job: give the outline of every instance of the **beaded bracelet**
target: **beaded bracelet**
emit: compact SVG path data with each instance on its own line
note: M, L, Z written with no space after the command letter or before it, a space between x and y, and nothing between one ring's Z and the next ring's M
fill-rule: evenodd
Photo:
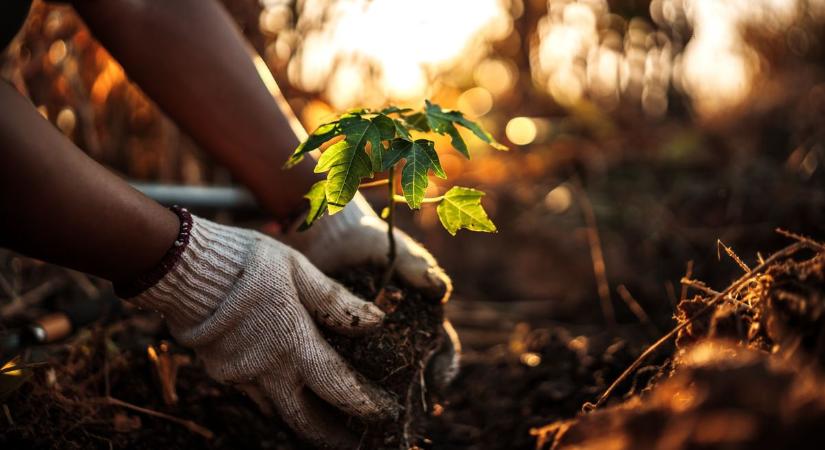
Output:
M180 221L180 226L178 235L172 246L168 250L160 261L154 268L130 281L124 282L118 282L114 284L114 290L117 295L122 298L129 298L137 296L150 288L156 284L168 273L174 268L180 259L189 242L193 222L192 217L188 210L177 205L168 208L177 215Z

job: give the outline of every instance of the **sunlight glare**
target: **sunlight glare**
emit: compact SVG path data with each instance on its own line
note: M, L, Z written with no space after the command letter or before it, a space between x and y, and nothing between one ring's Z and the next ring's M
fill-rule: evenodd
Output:
M336 1L306 0L302 16L309 20L326 17L328 21L321 28L306 35L299 57L293 63L301 65L301 70L292 73L300 78L292 81L307 90L324 90L335 108L351 107L360 95L352 92L371 88L366 75L357 81L352 66L375 67L382 95L388 99L414 101L427 95L428 85L434 75L452 66L458 58L468 58L468 49L477 48L478 41L501 39L512 27L510 16L501 0L457 0L446 2L438 0L419 0L415 2L400 2L392 0L340 0ZM337 71L345 71L346 75L336 75ZM334 84L327 85L329 80L337 80ZM378 98L372 101L381 101L386 99Z

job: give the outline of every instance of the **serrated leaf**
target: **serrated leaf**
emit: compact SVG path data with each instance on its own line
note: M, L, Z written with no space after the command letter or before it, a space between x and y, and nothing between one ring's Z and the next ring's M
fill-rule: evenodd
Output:
M469 158L466 145L457 130L454 124L458 124L474 133L478 138L487 143L498 150L508 150L508 148L495 140L490 133L486 132L480 125L464 117L462 113L458 111L444 111L441 107L426 100L425 113L429 126L434 132L441 134L447 134L451 136L453 145L456 149Z
M474 189L455 186L444 194L444 198L437 207L437 213L443 226L451 235L455 235L460 228L482 232L497 232L496 228L481 205L481 199L485 194L481 191Z
M393 121L396 131L400 136L405 138L407 139L411 139L411 136L405 125L400 120L394 119L393 120Z
M392 139L395 135L395 128L392 119L384 115L380 114L370 119L371 125L366 131L367 137L371 143L371 153L372 167L374 172L378 172L382 170L384 155L386 150L383 145L382 141Z
M327 182L325 188L328 212L332 215L342 210L347 203L352 200L363 178L372 176L372 165L369 157L362 146L355 145L351 140L349 135L346 139L333 145L324 152L318 162L314 172L327 172Z
M395 129L394 120L382 114L377 115L371 119L372 121L378 129L382 140L392 140L395 136Z
M311 227L314 222L321 218L327 208L326 189L327 180L321 180L312 185L310 189L304 197L309 200L310 206L305 221L299 226L298 231L304 231Z
M419 112L405 117L404 120L407 125L411 128L419 131L426 132L430 131L430 127L429 127L426 114Z
M306 141L302 142L296 149L284 165L284 169L289 169L301 161L305 154L321 146L321 145L342 133L339 121L338 120L321 125L310 134Z
M397 163L407 155L413 143L409 140L398 138L392 141L389 149L385 154L382 167L382 171L386 171Z
M415 209L419 208L424 198L425 191L429 182L428 174L431 169L441 178L447 178L440 163L432 141L421 139L413 142L404 156L406 163L402 169L401 180L401 184L404 196L410 208Z

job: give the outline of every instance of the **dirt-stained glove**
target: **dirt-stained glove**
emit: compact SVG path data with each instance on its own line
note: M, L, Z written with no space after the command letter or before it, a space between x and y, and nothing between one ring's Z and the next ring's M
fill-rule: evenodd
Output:
M395 401L387 394L354 372L324 339L315 322L343 334L356 335L380 325L384 315L377 307L356 297L339 284L328 278L301 254L276 240L256 232L220 225L192 215L191 230L183 221L181 238L175 244L185 247L172 267L153 287L128 300L143 307L155 309L164 314L173 335L180 344L193 348L204 363L209 374L218 381L257 386L272 402L282 418L295 430L319 446L349 447L353 438L333 412L336 408L350 415L371 419L393 417L398 411Z
M339 213L321 218L308 230L301 232L294 229L281 238L300 251L322 271L332 273L343 268L369 263L380 265L386 264L388 251L387 223L378 216L359 192L352 201ZM429 297L444 302L448 300L452 290L451 280L427 250L401 230L395 229L396 254L395 273ZM458 336L449 322L444 320L445 343L433 358L428 368L428 374L436 385L442 390L455 378L459 369L461 347Z
M301 252L320 269L326 273L332 273L342 268L371 263L379 265L386 264L389 247L387 235L387 223L378 216L359 193L341 212L321 218L309 230L302 232L290 231L282 239ZM397 253L395 268L398 275L413 286L419 289L430 298L447 300L452 290L451 280L428 251L401 230L396 229L394 233Z

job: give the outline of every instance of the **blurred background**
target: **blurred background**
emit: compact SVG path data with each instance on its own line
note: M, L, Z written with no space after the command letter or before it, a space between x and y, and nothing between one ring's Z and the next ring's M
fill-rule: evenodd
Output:
M443 137L436 143L451 183L477 186L490 193L484 202L501 231L497 236L462 234L453 240L439 228L433 208L402 215L407 230L425 243L455 278L459 297L488 301L546 301L548 314L588 320L577 305L598 299L585 210L591 208L599 232L611 298L622 283L646 308L668 313L686 262L694 259L697 273L711 278L721 270L715 262L717 237L750 258L773 247L777 226L819 236L825 229L825 151L820 127L825 111L824 40L825 0L451 0L447 1L351 0L227 0L223 2L273 74L293 109L309 131L345 108L389 104L419 106L426 97L478 120L513 150L500 154L471 138L473 161L463 160ZM30 96L42 114L92 156L130 179L200 185L231 185L228 173L211 162L148 100L89 33L70 7L37 3L23 31L0 61L1 74ZM432 191L439 191L441 180L434 179ZM618 315L626 312L617 297Z
M449 311L468 347L470 365L475 351L518 352L516 363L530 368L542 364L541 355L514 344L513 338L552 320L588 326L642 323L656 331L669 328L685 270L715 286L725 285L742 272L733 262L717 259L717 238L733 248L748 264L788 242L773 231L781 227L822 239L825 235L825 14L825 0L226 0L222 2L260 55L308 131L349 107L393 105L420 107L425 98L466 112L512 149L498 153L470 137L472 161L465 161L442 136L436 142L450 183L485 189L485 206L500 230L495 236L462 232L454 239L441 229L433 209L398 214L403 227L432 251L455 281L455 296ZM87 30L70 7L37 3L24 29L0 61L0 73L30 97L42 115L96 159L130 179L192 185L233 185L232 177L210 160L149 101ZM443 181L433 178L430 194L438 195ZM13 272L15 255L7 255L2 263Z

